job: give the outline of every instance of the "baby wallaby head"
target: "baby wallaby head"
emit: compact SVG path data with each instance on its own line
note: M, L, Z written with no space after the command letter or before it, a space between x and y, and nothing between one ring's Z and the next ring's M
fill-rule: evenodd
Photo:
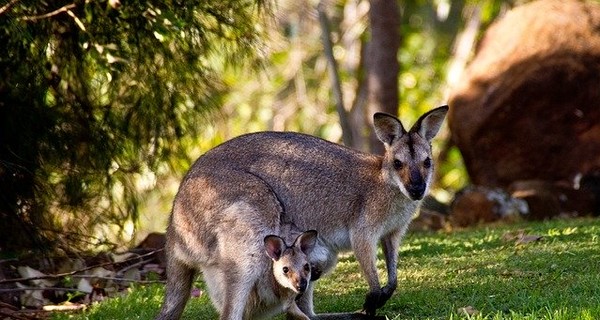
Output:
M303 293L306 289L310 280L311 272L311 267L308 259L308 255L315 246L317 239L317 232L314 230L309 230L299 235L295 240L291 246L287 246L284 239L276 235L269 235L264 238L264 243L267 255L273 260L273 274L277 282L284 287L292 290L297 293Z

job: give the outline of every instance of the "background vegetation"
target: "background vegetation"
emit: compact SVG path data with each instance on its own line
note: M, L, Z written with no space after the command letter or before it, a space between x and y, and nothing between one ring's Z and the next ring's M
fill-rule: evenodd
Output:
M31 0L5 0L0 6L0 45L6 54L0 55L0 218L5 222L0 228L0 247L3 255L30 250L76 251L133 239L140 224L146 229L162 231L179 180L194 159L209 148L236 135L259 130L297 130L342 143L344 133L339 119L347 112L354 138L351 146L365 150L378 149L367 140L373 95L367 89L375 62L369 60L376 50L385 50L387 46L368 47L378 36L370 28L384 15L397 10L394 33L380 35L399 42L400 50L391 57L398 61L397 86L400 97L384 107L399 112L403 121L412 122L420 113L445 103L447 91L458 79L483 29L517 2L493 0L379 1L263 1L259 0L181 1L58 0L42 2ZM440 153L438 196L445 201L468 181L457 150L449 145L447 133L434 148ZM329 69L335 60L340 89L337 95ZM376 97L395 94L393 89L376 93Z
M156 188L157 175L170 174L180 175L189 162L188 150L204 130L207 112L221 106L226 87L219 71L225 61L253 61L259 52L261 11L267 5L256 1L129 1L122 5L118 0L102 1L39 1L13 0L0 7L0 45L5 53L0 58L0 216L5 223L0 228L0 247L4 251L28 249L51 249L76 250L105 243L111 234L122 234L126 227L137 221L144 192Z

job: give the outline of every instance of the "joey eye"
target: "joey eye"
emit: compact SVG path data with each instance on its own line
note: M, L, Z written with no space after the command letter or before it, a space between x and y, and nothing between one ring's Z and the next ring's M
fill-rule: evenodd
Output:
M401 160L396 159L393 161L393 165L396 170L402 169L404 165Z
M425 159L423 163L423 166L426 168L430 168L432 166L432 162L430 158L429 157Z
M283 267L282 270L284 274L287 274L289 272L289 268L287 267Z
M310 266L308 263L303 266L303 267L305 271L310 272Z

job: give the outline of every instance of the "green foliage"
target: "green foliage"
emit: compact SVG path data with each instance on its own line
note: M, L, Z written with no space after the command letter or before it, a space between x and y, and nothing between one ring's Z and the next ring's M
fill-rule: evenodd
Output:
M394 295L380 312L392 319L514 319L518 320L541 319L555 320L564 319L597 319L600 315L600 270L598 246L600 242L600 219L579 219L492 226L477 229L435 233L415 233L408 236L401 248L399 270L399 287ZM346 312L360 309L367 291L367 286L358 268L358 264L352 255L342 257L333 273L320 279L317 284L314 303L318 312ZM109 300L94 306L88 311L73 319L150 319L157 313L162 301L163 290L158 285L134 289L128 296ZM185 310L183 319L213 319L217 317L205 293L200 298L191 300ZM542 240L518 244L508 236L521 231L531 235L542 235ZM469 306L478 313L469 316L458 310ZM383 258L380 253L378 268L384 270ZM54 319L66 319L65 315L56 315Z
M405 1L401 3L403 9L401 34L403 41L399 56L401 66L400 79L401 102L399 108L400 115L407 119L416 120L419 115L435 106L447 103L449 87L453 85L450 78L450 66L456 58L457 47L461 45L461 33L474 26L469 25L470 20L476 20L478 26L475 32L479 34L503 11L511 6L513 2L495 0L475 1L463 0L459 1L441 0L439 1ZM464 187L468 182L468 176L458 149L450 144L449 133L447 129L441 133L435 149L440 153L440 166L438 167L435 194L445 200L451 197L451 193Z
M0 45L6 53L0 57L0 194L0 217L9 224L0 233L0 247L4 249L27 249L45 245L71 248L95 235L101 239L91 241L97 245L109 233L122 231L124 221L137 221L141 192L153 186L152 181L170 167L180 170L189 163L184 137L195 137L202 129L201 124L206 113L219 105L226 88L218 74L225 62L232 65L253 58L258 47L260 10L266 3L251 0L209 1L83 1L52 1L16 0L4 5L0 14ZM104 225L105 232L98 234L97 225ZM54 232L63 233L59 238Z
M265 51L265 62L259 73L252 69L234 70L225 71L224 78L233 89L225 98L222 112L225 116L222 123L217 124L216 134L221 135L220 141L249 132L264 130L283 130L298 131L325 137L335 141L342 137L334 106L329 97L331 90L327 77L326 60L322 53L321 32L316 17L311 15L313 8L307 3L299 3L295 1L280 1L275 18L272 22Z
M226 79L235 89L225 97L223 112L225 120L213 126L203 140L216 143L250 131L269 130L294 130L316 135L335 142L341 142L341 129L331 93L331 82L327 73L327 65L320 36L321 31L314 8L308 4L282 0L279 4L273 29L269 36L264 68L261 73L252 72L242 73L238 71L225 73ZM511 6L511 2L495 0L477 1L443 1L403 1L399 3L402 12L401 31L402 43L398 57L401 67L399 78L400 104L398 108L401 119L407 123L413 123L422 113L447 102L449 65L453 60L459 34L465 30L467 21L472 17L477 18L480 24L477 35L502 11ZM369 31L368 10L368 1L336 1L327 5L327 13L330 19L334 55L338 63L346 109L352 114L351 118L360 118L353 125L369 125L364 119L370 117L364 110L364 54ZM436 140L434 150L442 153L438 170L438 194L447 189L447 194L440 194L448 199L453 191L459 190L469 182L459 151L449 144L449 133L446 128Z
M166 216L179 179L194 158L218 144L237 135L260 130L290 130L310 133L339 143L342 135L335 107L320 36L321 31L313 3L284 0L278 1L273 19L265 19L265 12L271 12L270 2L261 0L189 1L134 0L66 1L12 0L0 7L0 45L7 54L0 57L0 216L8 227L0 228L0 246L3 250L47 246L72 247L85 241L95 246L106 240L108 235L128 233L137 226L139 214L154 215L147 219L158 224L157 213ZM449 65L453 60L458 39L471 16L480 20L478 33L513 2L494 0L402 1L400 65L400 118L408 124L430 108L446 103ZM365 117L364 54L369 35L368 0L327 2L326 10L331 22L334 55L339 64L344 100L354 125L367 132ZM436 192L447 200L468 181L459 152L449 144L449 133L445 129L436 141L435 150L440 151ZM153 225L154 231L165 227Z

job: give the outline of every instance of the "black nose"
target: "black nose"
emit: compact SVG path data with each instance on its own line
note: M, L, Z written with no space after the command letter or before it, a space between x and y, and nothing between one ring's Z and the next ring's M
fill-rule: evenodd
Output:
M407 189L408 192L410 196L413 200L419 200L423 198L425 191L426 187L424 183L420 184L410 184Z
M304 278L302 278L296 288L298 292L302 292L301 293L305 291L307 287L308 283L306 279Z

